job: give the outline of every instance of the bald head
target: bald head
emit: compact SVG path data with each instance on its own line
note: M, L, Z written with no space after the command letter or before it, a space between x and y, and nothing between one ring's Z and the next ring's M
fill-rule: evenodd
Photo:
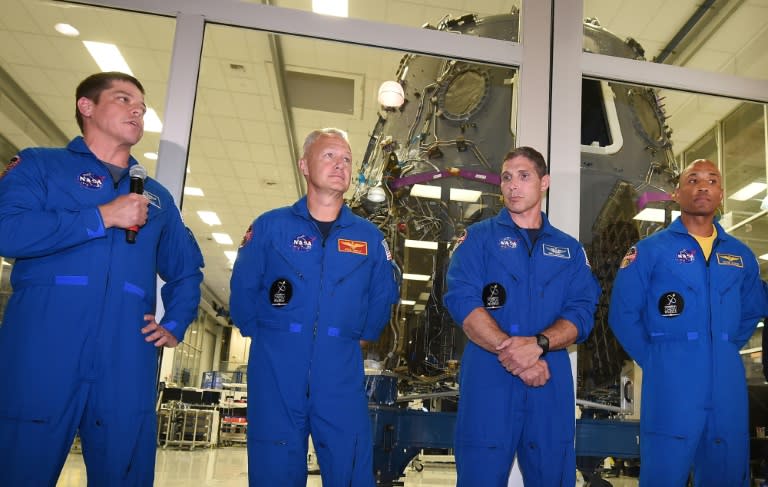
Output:
M714 162L704 159L697 159L689 164L681 173L676 190L673 195L673 199L680 205L681 211L684 215L699 216L708 218L713 217L722 201L723 193L721 182L721 174Z

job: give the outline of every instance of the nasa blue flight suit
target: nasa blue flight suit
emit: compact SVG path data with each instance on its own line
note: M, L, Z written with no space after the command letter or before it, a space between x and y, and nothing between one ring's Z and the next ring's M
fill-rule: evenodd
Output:
M643 368L641 419L641 465L640 486L684 486L692 464L696 486L747 486L749 482L747 396L745 373L739 351L751 336L759 319L766 314L766 300L756 259L747 246L726 233L719 224L709 261L705 259L698 243L678 218L667 228L639 242L624 257L614 283L609 314L609 323L624 349Z
M455 448L458 479L457 486L506 486L515 452L518 456L526 485L572 487L575 483L575 403L570 359L566 350L554 350L544 356L551 374L550 380L542 387L530 387L503 368L496 356L470 341L464 351L460 374L460 397L456 429ZM443 301L454 319L460 326L473 309L485 307L503 331L512 336L532 336L543 331L560 318L570 320L578 329L578 343L587 339L593 325L593 314L601 291L589 267L582 247L576 240L552 226L542 213L542 227L534 242L530 242L527 231L518 227L505 208L495 217L470 226L464 240L453 253L447 275L447 291Z
M8 303L0 333L0 483L5 486L55 486L77 429L80 433L89 486L151 486L154 476L156 429L155 413L157 350L139 331L145 325L144 314L155 312L157 274L166 281L161 293L166 312L161 323L181 341L188 324L195 319L200 295L202 256L195 241L185 226L169 192L149 177L144 184L150 202L147 222L138 233L135 244L126 244L125 229L105 229L98 207L129 191L128 172L115 184L106 166L89 150L82 137L76 137L63 149L32 148L21 151L0 181L0 255L15 258L11 279L14 291Z
M238 253L231 281L231 316L243 334L252 338L248 368L248 429L249 477L251 486L305 486L307 476L307 434L312 433L324 485L343 487L373 487L372 442L364 382L363 360L359 340L375 341L390 318L391 306L398 300L398 289L390 252L379 229L344 206L325 240L309 214L305 196L293 205L265 213L252 224Z

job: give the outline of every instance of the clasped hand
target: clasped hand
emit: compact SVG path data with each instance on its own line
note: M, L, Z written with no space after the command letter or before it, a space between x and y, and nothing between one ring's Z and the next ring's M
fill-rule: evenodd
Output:
M514 336L506 339L496 347L498 354L498 359L502 366L509 372L518 377L528 386L536 387L544 385L550 379L550 372L546 361L540 359L542 351L533 337L524 337Z

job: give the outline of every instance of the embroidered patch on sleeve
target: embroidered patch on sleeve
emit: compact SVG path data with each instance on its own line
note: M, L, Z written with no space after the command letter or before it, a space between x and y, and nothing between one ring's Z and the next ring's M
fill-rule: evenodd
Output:
M387 261L391 261L392 259L391 251L390 250L387 242L385 241L387 240L382 240L382 245L384 248L385 253Z
M240 244L240 248L244 247L246 245L251 241L253 232L252 229L252 225L250 225L245 233L245 234L242 239Z
M627 252L621 261L620 268L623 269L627 267L634 262L637 256L637 248L633 245Z
M20 164L21 160L21 158L17 155L10 159L10 160L4 171L0 174L0 179L1 179L7 175L11 170Z

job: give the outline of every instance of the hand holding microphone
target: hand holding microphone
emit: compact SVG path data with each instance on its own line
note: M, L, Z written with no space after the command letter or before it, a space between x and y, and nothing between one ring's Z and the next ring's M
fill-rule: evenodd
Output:
M99 206L100 211L105 228L117 227L126 229L126 242L134 243L139 227L145 224L147 220L149 202L143 195L143 184L146 177L146 169L136 164L130 171L130 193L118 197L106 204Z
M146 169L142 165L139 164L132 166L129 172L130 178L130 191L131 193L143 195L144 191L144 181L147 175ZM126 229L126 241L131 244L135 243L137 234L139 230L139 225L132 225Z

